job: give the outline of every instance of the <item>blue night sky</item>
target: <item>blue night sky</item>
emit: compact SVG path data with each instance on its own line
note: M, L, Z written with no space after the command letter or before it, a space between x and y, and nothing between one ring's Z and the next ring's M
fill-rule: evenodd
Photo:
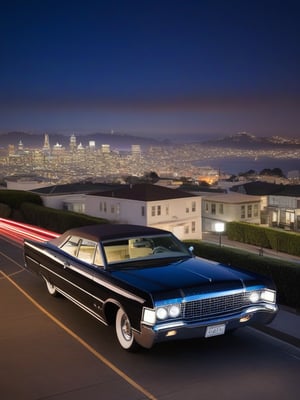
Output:
M278 135L296 137L300 134L300 22L300 0L152 0L128 1L56 0L11 0L1 3L0 26L0 132L19 130L35 132L118 132L140 135L170 137L174 135L223 136L243 130L258 136Z

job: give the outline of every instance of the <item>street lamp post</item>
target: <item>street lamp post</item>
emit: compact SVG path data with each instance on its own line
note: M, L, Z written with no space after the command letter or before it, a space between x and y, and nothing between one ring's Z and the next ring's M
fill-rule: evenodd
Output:
M222 233L224 232L225 228L225 224L222 222L218 222L216 223L215 224L215 230L218 234L219 232L219 245L221 248L222 240Z

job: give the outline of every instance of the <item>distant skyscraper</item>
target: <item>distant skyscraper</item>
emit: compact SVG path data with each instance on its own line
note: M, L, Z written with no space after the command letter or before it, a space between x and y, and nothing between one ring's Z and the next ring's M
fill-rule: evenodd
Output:
M70 138L70 150L71 152L75 152L77 147L76 141L76 137L74 133L73 133Z
M132 155L141 155L141 146L139 145L133 145L135 144L131 145L131 149Z
M9 144L8 149L8 153L9 155L13 155L15 152L15 146L13 144Z
M110 153L110 145L108 144L102 144L101 147L102 153Z
M89 143L89 149L91 150L95 150L96 146L95 141L94 140L90 140Z
M19 152L23 152L24 149L22 141L20 140L18 144L18 150Z
M49 136L46 132L44 135L44 140L43 151L46 152L50 152L50 145Z

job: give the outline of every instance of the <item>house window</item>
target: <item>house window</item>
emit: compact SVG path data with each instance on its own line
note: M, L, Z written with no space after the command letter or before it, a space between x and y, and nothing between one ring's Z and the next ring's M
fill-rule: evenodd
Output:
M217 204L213 203L211 205L211 214L215 215L216 213L216 205Z
M245 205L242 205L241 208L241 219L244 219L245 217Z
M102 200L99 204L99 209L101 213L103 210L103 205Z
M107 206L105 201L103 204L103 210L106 214L107 210Z
M257 217L258 215L258 204L255 204L254 207L254 217Z
M252 205L248 205L247 208L247 217L250 218L252 217Z
M223 203L220 203L219 206L219 213L222 214L224 213L224 207Z
M189 227L190 226L186 225L184 227L184 233L187 234L189 233Z
M113 203L111 206L111 212L113 215L115 211L115 207Z
M157 207L157 214L158 216L161 215L161 207L159 204Z
M209 210L209 206L208 202L205 202L205 212L208 212Z
M141 206L141 216L144 217L145 215L145 206Z
M168 217L169 213L169 205L166 205L166 214Z
M155 206L152 206L151 209L151 216L155 217L154 216L156 215L155 210Z
M187 204L186 209L186 213L189 213L189 206Z
M192 207L191 205L192 212L195 212L196 210L196 201L192 201Z
M194 233L196 230L196 222L194 221L192 221L191 226L191 231Z

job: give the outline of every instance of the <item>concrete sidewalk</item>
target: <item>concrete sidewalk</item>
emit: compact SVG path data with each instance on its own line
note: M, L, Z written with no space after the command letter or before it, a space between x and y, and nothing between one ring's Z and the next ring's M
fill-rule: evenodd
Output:
M276 251L276 250L261 248L257 246L245 243L229 240L226 235L221 235L221 245L240 249L244 249L255 254L290 261L300 264L300 257ZM204 232L202 239L203 241L215 244L220 244L220 238L218 234L209 232Z

